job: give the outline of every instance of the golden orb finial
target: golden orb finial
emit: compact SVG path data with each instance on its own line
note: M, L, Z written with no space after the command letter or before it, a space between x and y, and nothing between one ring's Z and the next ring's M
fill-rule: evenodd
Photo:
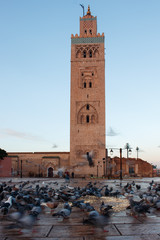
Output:
M88 7L87 15L91 15L90 8L89 4Z

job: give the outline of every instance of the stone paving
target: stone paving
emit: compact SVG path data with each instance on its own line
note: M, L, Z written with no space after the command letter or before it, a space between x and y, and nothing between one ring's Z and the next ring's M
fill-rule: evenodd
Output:
M31 235L21 235L16 232L12 231L6 231L5 227L8 223L8 221L0 219L0 240L13 240L17 239L21 240L25 239L36 240L73 240L100 240L98 239L110 240L160 240L160 212L156 211L152 212L145 217L140 217L136 218L127 214L127 212L125 211L118 212L111 216L105 228L106 232L99 228L95 228L94 226L87 225L83 225L83 221L84 213L77 208L73 208L73 212L71 214L69 219L61 219L56 217L52 217L50 213L40 214L39 218L36 223L34 227L33 231ZM69 184L69 186L85 186L90 180L73 179ZM135 182L142 185L145 188L152 179L134 179ZM118 182L118 180L114 181L115 180L97 180L101 183L106 183L110 186L115 186ZM47 179L41 180L38 182L47 181L58 181L60 185L65 183L63 179L50 179L52 180ZM122 186L127 182L132 180L125 180L122 182ZM16 182L21 181L21 179L15 179ZM159 179L154 179L154 180L159 182ZM4 179L0 179L0 182L5 180Z

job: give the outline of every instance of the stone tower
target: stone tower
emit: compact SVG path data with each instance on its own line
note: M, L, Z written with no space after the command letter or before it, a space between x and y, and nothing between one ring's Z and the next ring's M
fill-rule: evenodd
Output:
M70 165L76 175L95 175L102 176L105 171L103 162L103 158L105 158L105 67L104 44L104 34L97 34L97 18L91 15L90 7L88 5L88 10L86 15L80 18L80 34L71 35L71 91L70 114Z

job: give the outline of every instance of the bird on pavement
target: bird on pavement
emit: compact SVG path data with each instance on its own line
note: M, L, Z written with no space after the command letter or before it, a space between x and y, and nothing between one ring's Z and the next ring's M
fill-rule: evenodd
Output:
M105 232L106 232L108 231L104 229L104 228L108 222L108 218L103 216L98 213L98 211L94 210L95 211L91 211L89 214L87 219L83 219L83 224L86 225L84 224L89 224L94 226L98 228L100 228Z
M68 204L64 204L64 208L63 208L59 211L55 213L52 214L52 216L64 217L62 218L64 219L69 218L70 214L71 214L72 208L69 204L67 205Z
M55 202L43 202L40 204L43 210L47 209L50 210L51 214L53 214L54 210L58 207L59 203L58 201L53 201Z

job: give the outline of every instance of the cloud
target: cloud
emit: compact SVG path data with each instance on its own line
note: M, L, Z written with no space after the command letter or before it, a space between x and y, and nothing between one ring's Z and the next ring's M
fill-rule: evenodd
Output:
M52 148L56 148L59 147L55 144L53 144Z
M157 147L160 148L160 145Z
M142 149L139 149L138 153L139 152L146 152Z
M45 139L44 139L40 136L35 136L31 134L23 132L18 131L11 129L8 128L0 130L0 134L4 134L4 135L18 138L23 139L35 141L45 141Z
M109 136L116 136L120 134L116 133L110 126L109 130L108 130L106 135Z

